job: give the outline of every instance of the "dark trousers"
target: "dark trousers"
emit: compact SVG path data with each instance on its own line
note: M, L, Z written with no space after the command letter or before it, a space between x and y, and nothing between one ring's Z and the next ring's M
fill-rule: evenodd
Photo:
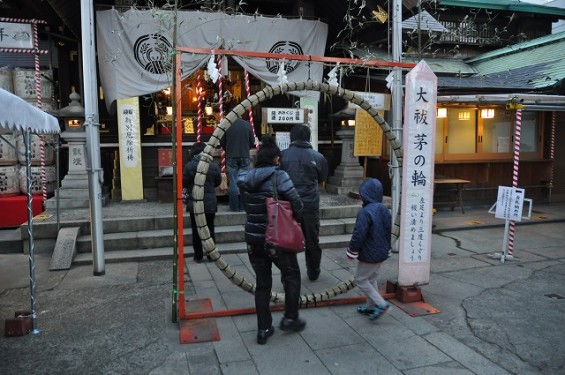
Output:
M297 254L288 252L277 252L278 256L274 258L267 256L262 246L250 246L250 250L249 257L251 265L255 272L256 278L255 304L259 330L265 330L271 327L272 323L272 317L270 309L270 298L272 287L272 263L281 271L281 280L285 295L285 317L291 319L297 319L299 315L299 305L301 282L300 269L297 260Z
M190 212L190 216L192 232L192 243L194 251L194 259L203 259L203 248L201 239L199 234L197 228L194 212ZM215 241L215 227L214 223L215 217L215 213L205 213L206 222L209 229L210 234L211 238Z
M305 255L307 271L309 274L312 273L314 274L319 273L322 253L319 243L320 221L319 210L304 210L302 224L301 224L305 239Z

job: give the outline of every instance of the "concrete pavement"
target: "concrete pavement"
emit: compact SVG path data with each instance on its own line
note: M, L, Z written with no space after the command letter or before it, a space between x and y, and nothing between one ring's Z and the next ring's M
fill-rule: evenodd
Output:
M530 224L516 227L514 260L503 263L487 255L501 250L504 223L486 212L488 208L467 209L466 215L457 211L440 211L435 215L430 283L421 288L426 302L441 311L437 314L412 318L398 307L374 323L355 312L355 305L350 304L303 309L300 314L308 323L302 333L284 333L277 329L265 346L256 344L256 319L254 314L215 318L221 337L219 341L196 344L180 344L178 324L171 322L172 261L107 263L105 276L92 276L92 266L73 266L69 271L48 271L49 256L40 253L35 258L37 323L40 333L5 339L2 325L0 343L0 374L261 374L499 374L565 374L565 324L565 204L537 206ZM253 307L253 296L231 283L212 262L186 265L187 299L210 298L215 311ZM30 309L29 257L19 254L0 254L0 317L11 318L15 310ZM303 294L324 290L352 276L356 263L346 260L343 249L324 249L321 279L311 283L303 273ZM222 257L239 273L254 281L246 254L229 254ZM394 254L382 267L382 280L396 281L398 255ZM356 289L336 298L360 296ZM274 290L282 290L276 274ZM275 324L283 312L274 312Z

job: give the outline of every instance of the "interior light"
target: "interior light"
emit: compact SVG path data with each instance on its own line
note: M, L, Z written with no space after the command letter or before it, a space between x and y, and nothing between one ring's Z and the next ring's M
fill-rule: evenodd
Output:
M67 123L69 127L80 127L82 122L81 120L77 119L69 119Z
M172 116L173 112L173 110L172 106L167 106L166 109L166 113L168 116Z
M481 118L486 118L491 119L489 118L494 118L495 112L495 110L491 108L487 109L481 109L480 115L481 113Z
M442 107L438 107L437 110L437 118L446 118L447 116L447 108Z
M461 120L470 120L470 113L469 111L465 111L463 112L459 112L458 115L458 119Z
M205 113L207 116L211 116L213 113L213 107L209 105L207 105L206 107L205 105L204 111L205 109Z

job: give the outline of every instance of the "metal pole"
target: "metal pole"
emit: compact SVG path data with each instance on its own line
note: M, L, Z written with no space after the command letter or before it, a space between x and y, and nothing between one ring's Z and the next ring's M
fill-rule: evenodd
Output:
M400 67L396 66L393 69L392 104L392 129L399 141L402 139L402 111L403 107L402 73ZM401 62L402 30L402 4L401 0L394 0L393 7L393 24L392 53L393 63ZM400 201L401 177L396 155L391 151L392 184L391 188L392 194L392 217L394 221L399 213ZM397 240L393 245L393 252L399 252L399 244Z
M59 187L60 181L60 134L56 134L55 143L54 145L56 154L56 182L57 180L56 187L56 211L57 219L56 217L57 227L57 234L60 229L60 191Z
M35 274L34 248L33 225L33 207L32 184L31 161L31 150L30 141L31 135L30 130L28 127L23 134L25 146L27 180L27 192L28 226L29 266L30 288L30 298L32 321L32 333L37 334L40 332L37 326L36 301L35 296L36 289Z
M99 124L97 78L95 50L93 4L93 0L81 0L81 21L83 56L82 64L83 68L84 86L85 127L86 135L86 167L88 175L89 195L91 218L91 231L93 266L93 275L98 276L105 274L102 210L102 190L103 176L100 159Z

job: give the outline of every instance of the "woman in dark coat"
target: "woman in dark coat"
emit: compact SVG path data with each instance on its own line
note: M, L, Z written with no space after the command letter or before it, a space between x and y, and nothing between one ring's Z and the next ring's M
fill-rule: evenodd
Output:
M192 230L192 241L194 252L194 259L197 263L201 263L203 259L203 248L200 236L198 233L193 207L194 201L192 197L192 191L198 163L199 163L206 145L204 142L198 142L193 145L190 154L190 161L186 163L183 169L183 188L187 189L189 196L186 202L186 211L190 213L190 217ZM215 240L215 227L214 222L217 209L217 199L215 191L215 187L219 186L221 182L221 172L218 163L210 162L204 186L204 211L207 224L211 237Z
M282 331L301 331L305 326L306 322L299 318L299 305L301 282L301 276L296 253L277 251L265 248L265 235L267 220L266 197L272 197L276 187L279 199L290 201L294 216L300 223L303 209L303 204L288 174L278 168L281 153L272 136L265 135L262 139L262 143L257 155L256 168L242 171L238 176L238 186L243 195L246 214L245 235L251 265L256 275L255 303L258 322L258 329L257 342L263 345L274 332L269 304L272 287L272 263L281 270L281 279L285 294L285 312L279 326Z

